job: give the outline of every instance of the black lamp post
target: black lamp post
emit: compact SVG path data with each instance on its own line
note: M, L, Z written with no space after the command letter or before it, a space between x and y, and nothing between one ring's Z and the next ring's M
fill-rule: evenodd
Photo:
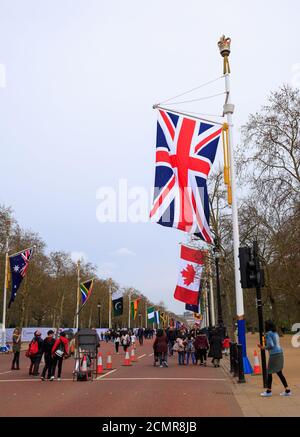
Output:
M98 312L98 325L100 329L101 327L101 304L99 303L97 304Z
M214 254L216 270L216 275L217 295L217 304L218 320L218 324L219 326L223 326L222 308L221 297L220 283L219 266L220 252L220 248L218 238L215 238L214 242L215 244L214 250Z

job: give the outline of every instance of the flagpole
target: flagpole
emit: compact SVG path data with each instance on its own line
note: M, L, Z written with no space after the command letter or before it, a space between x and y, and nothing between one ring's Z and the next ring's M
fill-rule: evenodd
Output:
M9 230L10 222L8 222L8 229L6 237L5 254L5 268L4 279L3 300L3 306L2 327L1 349L4 351L6 348L6 316L7 296L7 284L8 266L8 262L9 258L8 254L9 250Z
M211 320L212 326L215 326L215 311L214 300L213 281L211 264L211 260L210 256L208 260L209 264L209 291L210 295L211 311Z
M132 291L130 288L129 293L129 298L128 296L129 300L128 313L128 329L130 329L131 321L131 295Z
M148 326L148 321L147 306L147 301L145 301L145 327L147 330Z
M112 312L111 303L111 283L112 281L110 277L109 279L109 296L108 309L109 315L108 313L109 329L113 328L112 327L111 312Z
M76 315L76 328L78 332L79 326L79 314L80 296L80 260L78 260L77 263L77 298Z
M233 237L234 261L235 283L236 304L238 324L238 338L239 342L242 346L243 354L244 373L247 374L253 373L252 367L247 357L246 342L246 327L244 315L244 308L243 293L240 280L239 257L239 236L238 213L238 209L236 191L236 182L235 167L233 149L234 140L233 133L233 120L234 106L231 102L230 73L230 70L228 58L230 54L230 47L231 39L224 36L220 39L218 44L221 55L224 59L225 90L227 95L226 102L224 105L224 114L227 118L229 139L228 144L229 153L230 173L231 194L232 202L232 215Z

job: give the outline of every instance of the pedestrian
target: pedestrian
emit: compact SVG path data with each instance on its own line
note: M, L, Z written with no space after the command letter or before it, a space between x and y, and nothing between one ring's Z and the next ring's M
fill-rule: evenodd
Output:
M168 353L168 349L167 336L165 332L161 329L160 328L157 332L156 337L153 344L153 348L155 353L158 357L160 361L160 367L168 367L167 359Z
M120 338L120 333L116 333L115 340L114 338L114 343L116 354L119 354Z
M50 381L53 381L55 376L56 366L58 366L57 380L60 381L61 379L62 367L63 363L63 359L68 357L68 340L66 336L65 332L61 332L60 337L56 340L54 344L51 352L53 361L52 364L52 369L51 374Z
M173 356L174 350L173 352L173 347L175 343L176 337L176 332L174 328L174 327L171 326L167 331L168 344L169 352L169 356Z
M130 336L130 340L131 344L134 349L136 348L135 343L136 345L136 336L134 332L134 330Z
M54 335L54 331L50 329L47 333L47 337L44 339L43 344L43 349L45 364L42 372L41 379L43 381L44 381L46 376L46 371L47 373L47 377L48 381L51 377L52 373L52 366L53 362L52 355L52 349L55 343Z
M180 333L177 337L174 345L173 348L174 351L178 352L178 364L180 365L184 365L185 348L184 341L184 340L181 334Z
M19 328L15 328L13 332L12 341L13 339L13 351L14 355L11 367L11 370L20 370L19 363L20 354L21 348L21 332Z
M209 344L207 336L205 332L206 331L201 331L197 333L196 338L194 344L195 348L196 364L198 363L198 360L200 360L200 366L204 365L206 368L207 351L209 348Z
M226 356L230 355L229 354L230 348L230 343L231 341L228 335L225 335L225 337L222 344L223 350Z
M121 339L121 343L123 347L124 352L126 353L128 348L130 345L130 337L128 333L126 332L128 331L124 331L122 334Z
M38 329L34 332L34 336L29 345L28 349L26 353L26 356L30 358L31 362L29 370L29 375L38 376L39 374L39 367L43 353L43 340L41 337L41 333Z
M216 367L220 367L220 359L222 359L222 337L220 332L218 329L214 329L211 334L210 341L209 340L210 346L208 357L212 357L212 364Z
M144 345L143 344L144 336L144 330L141 326L138 330L138 338L140 346Z
M186 354L186 365L189 365L189 360L191 356L192 362L192 364L196 365L195 352L194 342L194 338L190 333L184 342Z
M261 393L262 397L272 397L272 377L273 373L276 373L281 381L285 389L285 391L279 394L282 396L290 396L292 393L288 386L286 379L282 372L284 365L284 359L283 350L280 345L280 341L278 333L275 325L271 320L265 321L266 343L266 347L259 345L257 346L262 349L264 348L269 351L269 359L267 371L267 390Z

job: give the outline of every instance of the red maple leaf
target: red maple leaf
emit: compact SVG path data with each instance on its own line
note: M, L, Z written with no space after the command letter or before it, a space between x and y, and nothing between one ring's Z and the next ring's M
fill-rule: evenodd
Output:
M195 269L194 269L193 265L189 264L188 264L186 268L187 269L182 270L181 273L181 274L184 279L184 284L188 286L189 285L194 282L195 277L196 273Z

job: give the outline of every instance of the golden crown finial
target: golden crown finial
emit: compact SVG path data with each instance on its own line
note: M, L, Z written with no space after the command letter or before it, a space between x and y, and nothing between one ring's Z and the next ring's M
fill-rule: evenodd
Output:
M227 37L226 39L225 35L222 35L218 43L218 45L220 52L221 55L224 59L224 74L229 73L230 73L230 70L228 58L230 54L231 50L231 38Z

